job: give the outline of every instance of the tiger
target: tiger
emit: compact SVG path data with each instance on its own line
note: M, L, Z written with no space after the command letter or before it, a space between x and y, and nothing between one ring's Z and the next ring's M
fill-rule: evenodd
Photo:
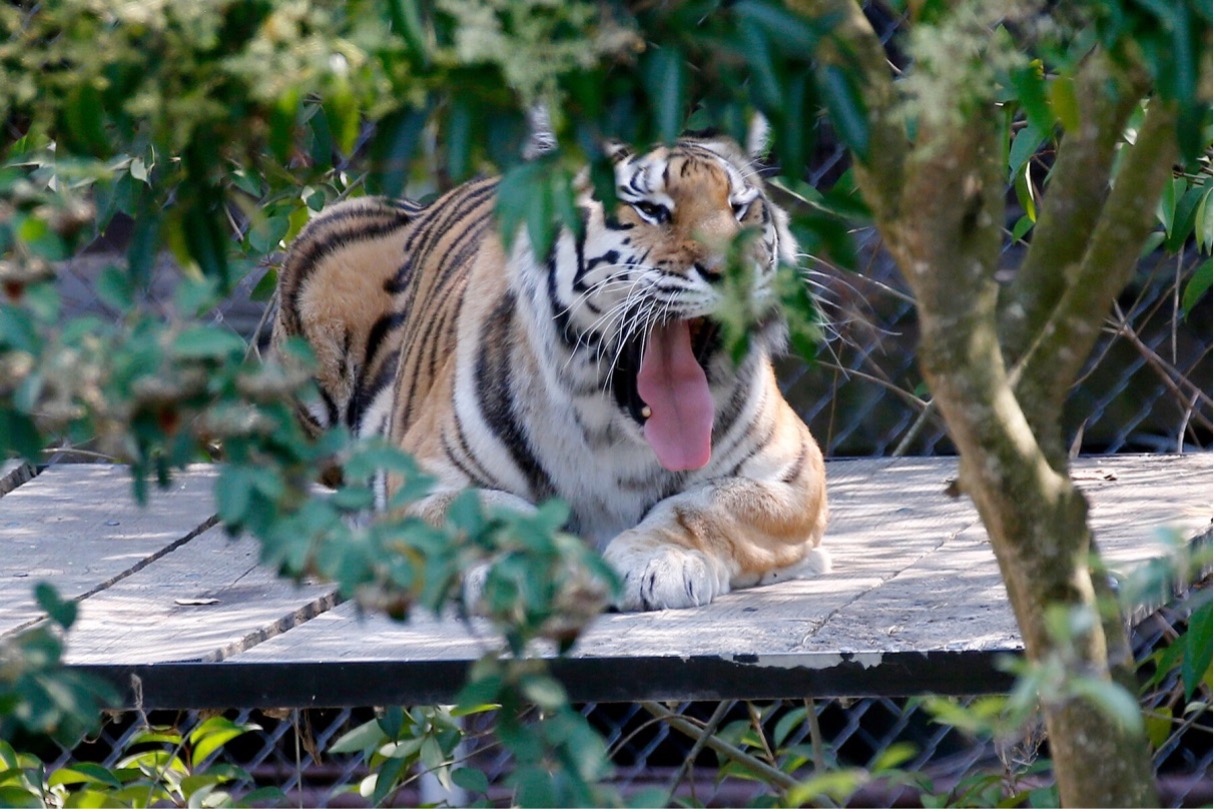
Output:
M539 257L522 226L512 244L504 244L494 212L499 178L478 178L456 187L427 204L367 195L323 208L290 244L279 272L272 346L303 337L315 356L316 399L298 404L301 420L313 434L342 423L357 437L384 435L437 480L433 490L410 510L436 523L459 493L474 488L484 505L527 511L555 497L569 505L568 530L594 546L620 578L615 608L625 612L699 607L732 590L826 573L832 562L821 543L827 521L825 465L821 449L778 387L772 360L788 340L775 289L779 264L797 262L788 214L768 198L756 158L724 134L694 133L645 150L616 143L606 146L615 179L616 204L604 207L585 169L573 182L580 228L562 227L551 247ZM727 351L718 312L730 294L724 281L734 243L750 273L750 341L741 361ZM401 482L383 475L375 483L378 505L387 504Z

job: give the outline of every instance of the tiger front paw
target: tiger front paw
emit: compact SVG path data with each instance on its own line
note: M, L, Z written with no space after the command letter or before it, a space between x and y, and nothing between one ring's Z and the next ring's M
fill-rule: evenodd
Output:
M696 550L624 536L613 539L604 552L604 558L620 576L622 588L614 607L622 611L645 611L686 608L708 604L716 597L730 591L730 574L721 562Z

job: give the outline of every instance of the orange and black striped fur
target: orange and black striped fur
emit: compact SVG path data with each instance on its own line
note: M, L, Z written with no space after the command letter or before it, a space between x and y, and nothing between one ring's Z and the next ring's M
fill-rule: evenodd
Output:
M769 201L749 159L733 141L718 137L690 137L641 155L616 150L617 207L607 213L582 181L577 192L583 232L563 231L546 259L538 261L525 235L504 249L494 217L495 179L467 182L427 206L372 197L340 203L323 211L293 243L280 275L275 344L297 335L307 340L316 355L319 400L301 405L302 418L314 431L343 422L357 435L385 434L440 480L436 490L415 508L428 519L438 519L456 492L477 488L486 503L526 508L556 496L571 506L570 529L600 549L624 579L623 609L675 608L703 604L733 588L820 574L831 566L820 544L827 516L823 458L810 433L779 392L769 358L785 341L772 290L779 260L793 261L795 248L784 213ZM722 280L728 247L744 228L757 234L746 250L752 269L751 312L755 313L750 352L738 366L725 355L714 318L727 295ZM395 483L379 481L379 499L385 502Z

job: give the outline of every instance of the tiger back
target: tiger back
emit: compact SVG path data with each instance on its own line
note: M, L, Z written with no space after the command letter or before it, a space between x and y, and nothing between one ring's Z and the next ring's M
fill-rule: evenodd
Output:
M601 550L623 579L622 609L698 606L733 588L819 574L831 561L820 547L827 511L822 454L777 387L770 356L783 347L784 330L773 292L778 262L795 257L785 214L768 200L747 156L730 140L710 135L641 153L615 150L618 204L609 212L594 198L584 175L576 191L582 230L562 230L548 256L538 259L524 234L504 248L494 217L496 180L465 183L427 206L373 197L344 202L323 210L292 244L280 274L275 345L295 335L307 340L317 359L318 400L300 405L301 420L315 432L342 422L359 436L382 434L412 454L440 483L415 509L437 522L456 493L476 488L485 502L526 510L550 496L564 499L571 507L570 529ZM738 365L725 352L716 318L728 294L724 279L727 253L743 231L757 235L746 247L752 282L747 305L753 316L751 349ZM380 482L384 500L396 483Z

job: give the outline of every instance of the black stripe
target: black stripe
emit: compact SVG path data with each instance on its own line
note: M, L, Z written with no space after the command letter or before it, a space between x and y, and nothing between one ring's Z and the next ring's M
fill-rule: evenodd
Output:
M414 267L412 255L407 255L395 274L384 282L383 287L386 293L394 295L404 292L408 287L413 278L413 272Z
M460 451L468 462L477 470L478 474L475 478L485 483L485 487L501 488L495 477L481 464L468 442L453 401L451 407L456 415L455 426L456 439L458 443Z
M714 427L715 441L723 437L738 419L741 412L746 403L750 387L750 381L741 368L738 374L736 385L719 418L715 420Z
M616 250L610 250L598 257L586 260L584 255L582 241L578 240L577 246L578 266L573 285L575 291L580 293L585 292L589 289L583 282L584 275L602 264L617 265L620 260L620 252Z
M786 484L793 484L796 480L800 478L808 460L808 447L805 440L801 443L800 451L798 456L787 473L781 477L781 481Z
M295 255L296 264L302 264L302 274L299 278L302 282L320 259L353 242L384 236L408 224L413 216L403 213L373 222L365 222L359 227L325 234L305 245L303 254ZM321 218L313 222L322 225L327 225L331 219L337 221L358 218L365 220L378 216L374 212L354 211L352 212L341 212L328 218Z
M449 461L468 478L473 486L479 488L486 488L490 487L488 483L484 482L474 471L463 463L462 459L458 457L449 441L447 434L445 432L441 437L441 441L444 451L447 456Z
M576 265L573 286L574 291L583 292L587 290L582 281L586 272L592 268L586 264L585 253L585 242L589 224L590 212L586 207L579 207L579 214L582 221L582 227L574 236L576 256Z
M567 348L572 352L578 349L580 345L598 349L601 343L600 338L597 334L587 331L585 335L580 336L571 323L571 314L569 309L564 306L558 297L557 282L558 272L556 251L549 258L547 264L547 292L552 319L559 337Z
M357 241L385 236L408 224L410 218L405 215L354 229L325 235L324 237L305 244L301 253L290 253L284 267L285 275L293 271L288 285L287 310L291 323L289 332L298 335L303 333L302 323L299 316L300 300L307 282L320 260ZM353 212L331 218L340 220L356 216L366 216L368 212Z
M551 479L533 453L524 429L515 410L510 363L510 327L515 314L516 302L513 294L507 293L489 316L483 328L475 373L478 386L480 408L486 423L506 448L516 466L527 480L532 500L539 501L554 495L556 491Z
M401 325L404 321L404 314L400 312L393 312L381 316L374 324L368 334L366 342L363 364L363 370L369 368L380 345L389 333Z
M752 459L763 449L768 446L775 434L776 426L775 421L769 423L769 427L763 439L756 443L752 447L740 462L736 464L729 475L734 477L739 475L743 466ZM752 433L756 427L753 421L738 443L731 447L727 453L733 453Z
M417 219L403 250L408 255L425 256L439 239L449 231L455 222L465 217L484 202L496 189L497 181L482 181L480 186L470 185L459 187L451 193L435 202ZM407 281L404 277L411 272L409 267L402 267L393 281L394 286L403 290Z
M394 352L389 361L379 371L374 380L369 383L365 379L360 381L353 394L347 408L347 416L346 423L352 432L359 433L359 428L365 413L375 396L386 387L394 384L397 365L391 360L398 355Z

